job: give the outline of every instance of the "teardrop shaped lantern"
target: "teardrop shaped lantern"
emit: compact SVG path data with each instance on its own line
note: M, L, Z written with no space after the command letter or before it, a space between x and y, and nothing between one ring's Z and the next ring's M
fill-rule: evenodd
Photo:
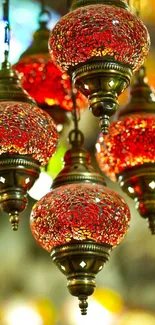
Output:
M93 114L100 118L100 123L103 133L107 133L109 125L109 117L114 114L117 108L118 104L117 98L125 89L129 85L132 74L132 72L138 70L143 63L149 49L150 41L148 32L141 20L131 13L125 1L111 0L73 0L72 11L60 19L51 32L49 43L49 48L51 56L55 62L63 71L67 71L72 77L76 87L89 98L89 106Z
M103 177L93 169L88 152L82 147L83 143L83 135L78 129L74 129L69 136L72 148L66 152L64 159L65 164L64 168L55 179L50 192L43 197L33 208L30 221L32 233L37 242L45 249L50 252L53 261L67 278L67 285L70 293L75 296L80 300L79 306L83 315L87 314L87 297L93 293L95 286L95 275L102 269L104 264L108 260L111 249L121 242L126 234L129 225L130 217L129 209L123 199L118 195L106 187Z
M112 123L109 130L109 135L103 137L101 134L96 145L97 151L96 155L98 163L102 171L106 173L111 178L118 181L121 187L130 197L134 199L136 207L143 218L147 218L149 222L149 226L153 235L155 232L155 94L153 89L148 85L144 66L140 69L135 75L133 84L130 89L131 98L128 105L121 111L120 111L118 120Z
M58 140L58 134L53 121L49 115L37 107L33 101L21 87L17 74L11 67L8 61L8 49L5 53L5 60L0 71L0 206L2 210L9 214L13 230L17 230L19 219L19 213L23 211L27 204L27 192L32 186L39 175L40 169L40 165L45 166L55 151ZM8 13L8 0L4 1L4 14L6 26L5 30L7 43L9 41L9 36L7 33L9 32Z
M41 108L51 115L57 125L63 125L69 123L70 112L72 111L73 105L71 97L71 86L70 77L66 73L62 73L53 62L50 57L48 50L48 41L50 34L50 30L46 27L50 17L50 14L47 10L43 9L40 14L39 19L39 29L34 33L33 40L31 45L21 56L18 62L13 66L20 74L22 86L35 100ZM88 105L86 97L74 88L76 95L77 106L80 110L86 108Z

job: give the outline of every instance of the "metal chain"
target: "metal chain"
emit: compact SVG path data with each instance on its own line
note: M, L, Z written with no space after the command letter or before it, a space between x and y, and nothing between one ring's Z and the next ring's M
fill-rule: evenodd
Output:
M51 14L49 10L47 9L45 9L45 0L40 0L41 7L41 11L40 12L38 21L41 27L44 27L42 28L46 27L51 17Z
M9 0L3 0L3 20L5 25L4 26L4 64L7 64L8 62L9 51L10 43L10 30L9 13Z
M72 116L73 121L74 125L74 129L69 133L69 141L72 146L82 146L84 141L84 137L83 133L79 130L78 125L78 123L80 119L80 115L78 109L77 111L76 98L76 94L75 94L73 85L72 84L71 96L73 105Z

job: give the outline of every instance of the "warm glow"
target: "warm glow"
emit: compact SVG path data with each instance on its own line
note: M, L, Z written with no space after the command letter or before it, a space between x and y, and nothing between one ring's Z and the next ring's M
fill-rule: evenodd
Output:
M43 321L41 317L31 306L25 305L15 305L15 306L9 309L6 316L6 325L43 325Z
M40 200L41 198L42 197L50 191L50 188L52 184L52 180L51 176L50 176L45 172L41 172L39 178L38 178L33 186L28 193L29 193L30 196L36 200Z

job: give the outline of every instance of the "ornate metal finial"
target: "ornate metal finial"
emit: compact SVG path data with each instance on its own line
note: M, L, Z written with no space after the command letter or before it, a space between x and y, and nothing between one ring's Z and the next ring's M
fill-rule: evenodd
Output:
M87 310L88 306L87 297L83 296L85 297L79 297L79 307L81 311L81 315L87 315Z
M18 229L19 221L19 215L18 211L14 212L13 214L9 214L10 216L10 222L12 226L12 230L15 231L19 230Z

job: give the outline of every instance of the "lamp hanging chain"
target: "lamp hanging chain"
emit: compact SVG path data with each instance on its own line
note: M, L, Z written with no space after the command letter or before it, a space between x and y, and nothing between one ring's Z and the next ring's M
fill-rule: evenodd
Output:
M10 45L10 30L9 13L9 0L3 0L3 20L5 25L4 26L4 58L3 67L7 66L8 62L9 51Z
M84 142L84 136L82 132L80 131L78 126L80 118L79 111L77 111L76 100L76 95L73 89L73 85L72 84L71 96L73 105L72 116L73 121L74 125L74 126L73 130L69 133L69 141L72 146L73 147L82 146Z
M46 28L47 25L50 20L51 16L51 15L50 11L46 8L45 7L45 0L40 0L41 7L41 11L40 12L38 21L41 28L44 28L42 29Z

